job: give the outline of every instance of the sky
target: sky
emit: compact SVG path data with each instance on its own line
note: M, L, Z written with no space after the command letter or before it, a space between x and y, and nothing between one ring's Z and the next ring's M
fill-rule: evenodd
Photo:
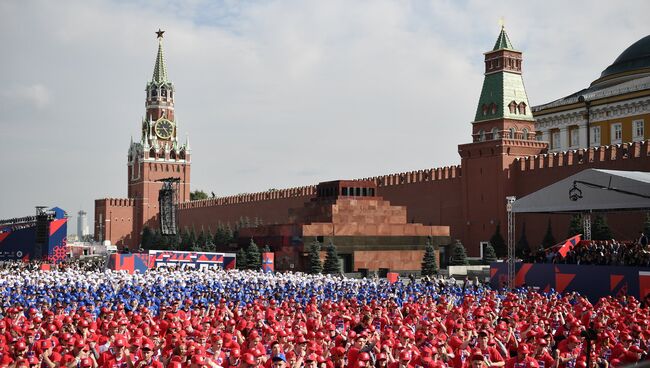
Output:
M1 0L0 5L0 153L3 158L0 185L0 219L33 214L36 205L59 206L72 216L68 231L76 231L75 215L81 209L88 211L91 229L95 198L126 197L127 153L131 137L139 139L146 84L151 78L157 49L155 30L165 29L164 47L169 77L176 86L175 109L181 141L189 135L192 151L191 187L221 196L316 184L321 181L358 178L460 164L456 145L470 141L471 127L483 80L483 53L492 49L503 21L514 47L524 53L524 80L531 105L543 104L585 88L629 45L648 34L649 1L552 1L264 0L170 0L148 1L106 0L35 1Z

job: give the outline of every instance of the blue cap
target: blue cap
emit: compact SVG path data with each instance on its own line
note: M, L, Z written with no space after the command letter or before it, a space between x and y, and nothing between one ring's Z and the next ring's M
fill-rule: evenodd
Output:
M272 361L274 362L278 361L282 361L286 363L287 361L285 355L282 353L276 354L278 355L273 356Z

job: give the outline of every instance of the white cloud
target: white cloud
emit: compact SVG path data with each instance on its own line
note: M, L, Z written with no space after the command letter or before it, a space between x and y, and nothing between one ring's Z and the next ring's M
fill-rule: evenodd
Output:
M42 84L36 83L37 84L24 85L11 87L3 91L0 91L0 96L4 102L9 108L13 105L22 105L24 104L31 108L43 109L50 103L51 95L47 87Z

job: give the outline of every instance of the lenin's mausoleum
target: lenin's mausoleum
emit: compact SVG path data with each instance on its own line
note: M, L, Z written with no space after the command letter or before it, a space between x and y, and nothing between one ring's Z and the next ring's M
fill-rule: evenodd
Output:
M128 152L128 197L120 199L97 199L95 205L95 233L98 240L137 250L144 226L157 229L159 225L158 193L162 184L156 180L172 177L180 179L179 191L178 222L180 228L216 229L219 224L236 223L243 217L259 219L263 226L239 229L239 243L247 243L252 236L258 244L269 244L275 253L276 270L288 269L290 265L303 268L307 258L305 246L316 240L335 243L346 270L368 269L419 270L426 239L441 247L459 238L471 256L479 256L481 242L488 241L499 225L503 234L506 230L506 196L515 196L519 198L588 168L640 171L650 171L650 149L645 122L650 120L650 36L646 36L629 47L586 88L571 95L534 108L528 101L522 77L523 57L512 45L503 28L492 50L485 53L484 80L468 142L458 145L460 165L425 169L356 180L342 180L315 185L195 201L190 201L190 167L192 155L189 143L181 144L177 138L178 127L174 115L175 85L168 79L160 33L159 46L152 79L146 87L146 115L141 124L141 140L131 143ZM529 214L517 216L517 240L524 228L530 247L538 248L550 220L556 237L561 240L567 232L570 217L566 215ZM635 239L643 224L645 213L607 213L607 221L617 239Z

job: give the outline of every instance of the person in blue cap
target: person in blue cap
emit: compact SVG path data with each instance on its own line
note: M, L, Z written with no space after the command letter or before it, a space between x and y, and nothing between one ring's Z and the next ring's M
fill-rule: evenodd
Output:
M272 367L275 368L285 368L287 365L287 360L284 354L280 353L275 355L272 358Z

